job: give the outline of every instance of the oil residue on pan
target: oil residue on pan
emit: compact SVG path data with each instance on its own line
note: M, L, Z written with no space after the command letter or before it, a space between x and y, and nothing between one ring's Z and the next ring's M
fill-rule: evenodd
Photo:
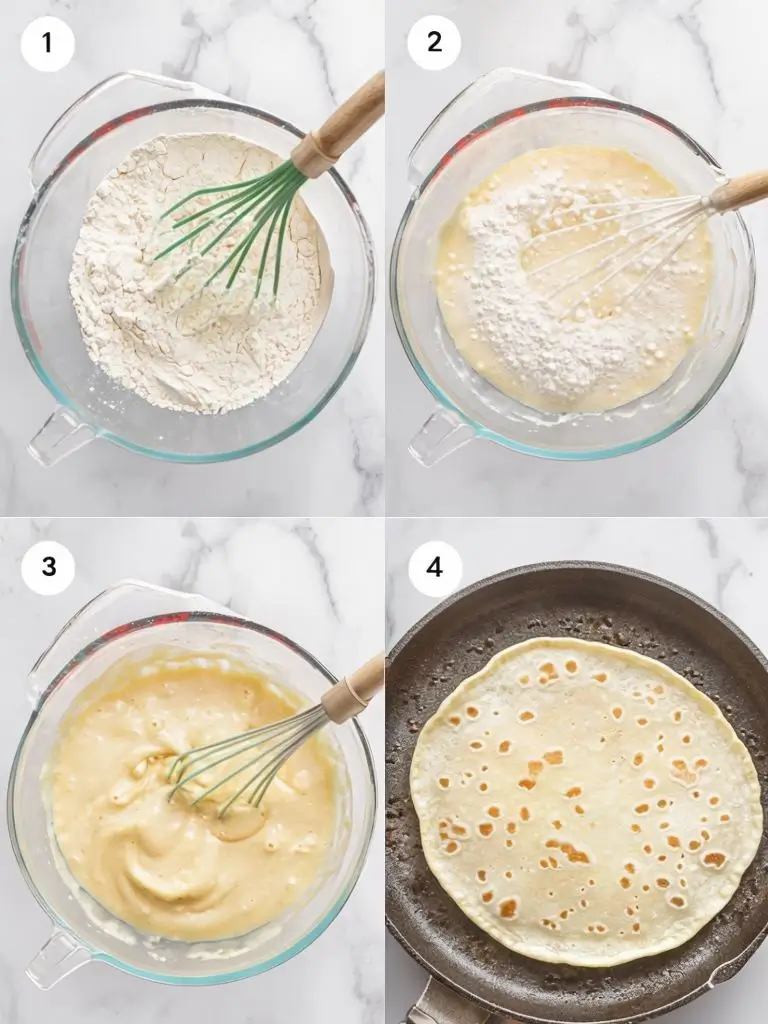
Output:
M447 694L504 648L538 635L571 636L630 648L663 662L684 676L718 704L750 751L760 779L765 814L768 808L768 663L750 641L724 616L689 593L655 577L626 568L585 562L526 566L475 584L451 598L414 626L392 651L387 679L387 923L404 946L434 974L462 994L496 1012L529 1021L594 1022L641 1020L688 1001L705 990L710 980L724 981L738 971L758 946L768 927L768 842L764 839L732 902L688 943L668 953L603 971L541 963L510 952L472 924L445 893L427 867L420 846L418 821L410 799L409 770L417 734Z

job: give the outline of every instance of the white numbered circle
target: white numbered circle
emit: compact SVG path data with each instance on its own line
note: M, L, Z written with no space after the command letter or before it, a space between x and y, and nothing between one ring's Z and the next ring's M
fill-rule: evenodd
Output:
M416 21L410 30L407 39L407 47L412 60L421 68L427 70L442 70L452 65L458 57L461 49L461 37L457 26L448 18L437 15L428 15Z
M23 557L21 564L21 575L26 585L35 593L41 596L52 596L60 594L68 588L75 578L75 561L69 550L61 544L54 541L42 541L32 546Z
M463 565L460 555L451 545L440 541L432 541L422 545L412 553L408 568L410 580L415 588L424 595L432 597L446 597L458 588L463 572Z
M75 37L69 26L59 18L51 16L45 16L36 19L30 23L24 31L21 38L21 52L24 59L33 69L43 72L55 72L61 70L69 64L75 52Z

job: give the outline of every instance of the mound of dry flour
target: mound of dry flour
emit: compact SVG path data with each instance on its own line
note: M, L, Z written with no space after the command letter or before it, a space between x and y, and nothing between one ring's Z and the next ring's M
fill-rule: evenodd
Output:
M262 232L230 290L225 290L226 272L208 288L200 288L253 224L247 217L212 252L195 263L177 282L173 278L190 256L187 245L157 263L152 259L177 236L159 216L173 204L196 189L245 180L267 172L281 162L277 156L241 138L223 134L190 134L159 137L137 148L105 178L89 202L74 253L69 283L73 302L89 355L112 379L159 407L208 414L229 412L264 396L289 375L306 353L320 325L327 301L323 264L324 244L319 227L299 197L294 202L282 252L280 286L276 300L272 295L275 249L272 245L260 298L254 301L256 275L262 252ZM193 212L205 202L198 199L183 212ZM212 240L211 229L201 237Z

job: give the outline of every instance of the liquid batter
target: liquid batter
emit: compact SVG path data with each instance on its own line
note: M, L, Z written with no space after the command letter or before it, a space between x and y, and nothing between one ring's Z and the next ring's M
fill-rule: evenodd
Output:
M273 919L302 898L324 867L336 825L336 770L331 749L321 737L312 738L286 762L257 810L239 801L220 819L217 810L234 791L234 780L195 807L189 804L217 774L195 780L169 800L168 771L177 754L289 716L297 711L295 699L261 675L229 659L160 650L146 661L122 660L83 693L62 722L59 742L44 773L50 788L53 827L63 858L78 883L112 914L146 933L190 941L220 939L244 934Z
M671 260L632 296L627 297L674 240L656 247L586 299L589 288L626 258L628 241L642 248L644 234L637 231L638 220L625 219L600 224L594 222L615 212L610 204L637 199L653 199L678 195L674 185L648 164L624 150L583 146L564 146L527 152L505 165L466 196L440 233L435 274L438 301L445 325L459 352L472 368L506 394L535 409L550 412L600 412L621 406L661 386L673 373L693 344L704 314L712 277L711 243L707 226L699 225ZM583 279L555 295L566 280L583 274ZM540 269L567 254L571 257L548 270ZM576 229L560 234L551 233L572 226Z

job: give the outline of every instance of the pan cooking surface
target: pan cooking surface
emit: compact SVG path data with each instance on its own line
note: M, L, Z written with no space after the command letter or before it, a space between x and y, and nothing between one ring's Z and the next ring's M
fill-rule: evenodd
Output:
M627 647L669 665L717 703L751 753L761 782L764 812L768 821L768 666L760 653L729 621L691 595L663 581L629 569L585 563L554 563L520 569L478 583L450 599L418 624L394 647L387 676L387 910L389 927L409 951L443 981L495 1012L533 1021L594 1022L642 1019L696 996L718 968L717 981L733 976L757 946L768 922L768 840L764 837L757 855L728 906L687 943L673 951L609 969L586 969L538 962L507 950L470 922L432 877L421 851L418 822L409 794L409 768L418 732L449 692L504 648L535 636L569 636Z

